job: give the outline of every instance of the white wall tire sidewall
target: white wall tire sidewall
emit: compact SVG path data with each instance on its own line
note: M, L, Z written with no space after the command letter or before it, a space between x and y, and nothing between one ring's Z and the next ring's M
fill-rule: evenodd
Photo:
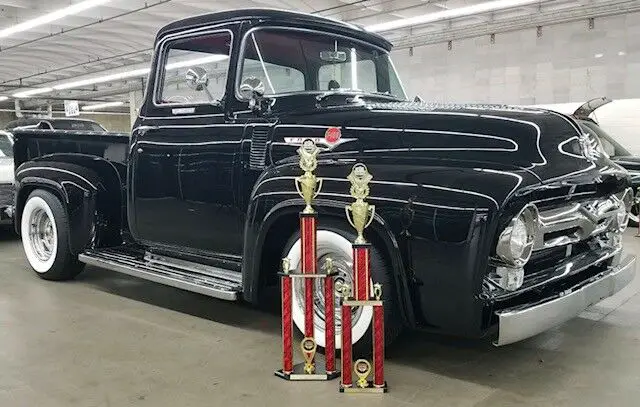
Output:
M339 234L328 230L317 230L317 247L319 248L324 245L331 245L352 259L352 243ZM372 307L363 307L360 316L352 328L352 343L355 344L365 335L370 326L372 321L373 311ZM305 320L304 313L304 302L294 294L292 297L292 318L297 328L304 333ZM290 249L286 256L289 258L292 270L299 269L301 258L301 242L299 238ZM316 315L314 315L316 326L314 330L314 338L318 346L325 347L325 331L317 326L322 320ZM336 331L336 348L341 349L341 334Z
M21 219L21 235L24 251L28 261L33 269L39 273L46 273L52 268L57 256L58 244L58 234L56 220L50 207L44 199L38 196L33 196L26 202ZM51 255L46 261L41 260L36 254L31 242L30 235L30 225L33 212L39 209L44 210L51 221L54 235L54 243Z

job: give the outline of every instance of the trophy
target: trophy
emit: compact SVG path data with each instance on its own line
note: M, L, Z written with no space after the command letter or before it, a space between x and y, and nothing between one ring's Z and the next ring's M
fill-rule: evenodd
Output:
M326 258L323 264L323 273L317 273L316 233L317 225L317 213L311 205L313 200L318 194L322 185L322 179L317 178L313 173L317 166L318 148L311 139L306 139L298 150L300 158L299 164L304 174L295 178L296 189L305 202L305 208L300 212L301 244L301 272L292 272L289 258L282 260L281 284L282 290L282 309L283 361L282 369L275 371L276 375L287 380L330 380L339 376L335 366L335 321L334 298L334 279L335 275L332 258ZM305 320L303 338L300 345L304 363L293 365L293 347L292 292L294 279L302 279L304 283ZM314 336L314 300L313 295L314 279L323 279L325 312L325 351L326 355L324 364L316 362L315 358L317 346Z
M373 221L375 214L375 207L365 201L369 194L369 183L373 178L364 164L356 164L347 179L351 182L350 193L356 200L345 208L348 221L356 230L358 236L352 244L353 252L353 259L354 287L353 294L350 286L346 284L341 287L342 347L342 370L340 388L340 392L387 392L387 385L384 379L384 313L382 297L382 285L375 283L371 288L370 263L370 252L371 246L364 237L363 232ZM359 359L353 362L352 345L352 322L351 317L353 307L362 307L369 306L373 307L373 366L367 359ZM357 382L353 384L353 372L358 378ZM369 375L374 377L369 381Z

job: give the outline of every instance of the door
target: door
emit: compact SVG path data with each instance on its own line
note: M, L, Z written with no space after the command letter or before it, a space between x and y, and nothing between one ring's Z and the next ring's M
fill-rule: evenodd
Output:
M159 70L163 74L156 80L153 107L148 110L154 113L142 119L142 131L134 134L132 184L134 237L148 245L209 255L240 255L242 247L242 217L237 193L243 125L227 123L221 103L225 95L232 39L230 30L217 30L210 33L168 41L162 48L164 64Z

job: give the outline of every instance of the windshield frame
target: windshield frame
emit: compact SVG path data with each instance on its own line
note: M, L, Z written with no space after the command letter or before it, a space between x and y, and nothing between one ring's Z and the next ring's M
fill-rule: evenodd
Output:
M395 75L403 95L397 95L378 93L373 93L361 90L346 89L341 93L348 94L357 94L387 97L402 100L408 100L405 88L394 64L389 51L373 43L327 30L311 28L294 27L290 27L278 25L262 25L264 26L253 27L244 33L239 47L238 60L236 64L234 91L235 96L238 101L244 102L248 102L249 99L243 97L239 91L241 85L242 75L245 59L246 47L251 35L260 30L272 30L293 31L334 36L349 41L361 44L367 47L373 48L385 54L389 62L389 66ZM266 95L264 97L273 98L294 95L302 95L306 94L313 95L325 93L327 91L319 90L306 90L302 91L286 92Z

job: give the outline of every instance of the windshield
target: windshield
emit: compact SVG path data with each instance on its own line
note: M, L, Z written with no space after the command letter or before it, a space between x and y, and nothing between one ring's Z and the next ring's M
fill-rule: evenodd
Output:
M618 143L599 126L592 122L584 120L579 120L579 123L583 131L587 132L592 135L595 135L601 142L603 148L606 153L611 157L623 156L627 156L632 155L625 148Z
M65 130L79 130L84 131L103 132L107 131L97 123L89 121L77 120L63 120L57 120L50 122L54 129Z
M260 29L246 36L240 83L254 78L260 80L265 90L265 95L275 95L296 92L350 91L368 93L383 94L406 100L406 96L387 52L381 49L336 35L315 32L279 29Z
M0 133L0 158L7 157L13 157L13 144L8 134Z

